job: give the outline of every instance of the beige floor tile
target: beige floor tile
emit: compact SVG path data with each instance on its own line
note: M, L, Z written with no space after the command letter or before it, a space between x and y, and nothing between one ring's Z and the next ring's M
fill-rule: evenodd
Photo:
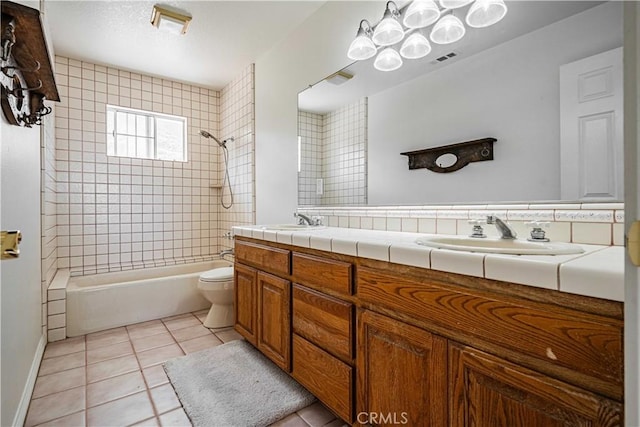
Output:
M122 342L130 340L126 328L122 327L99 332L94 333L86 335L86 343L87 349L93 349Z
M150 388L170 382L162 365L155 365L150 367L143 369L143 374L145 378L148 387Z
M211 334L209 330L200 324L191 326L185 328L174 330L171 333L178 342L184 341L202 336L205 336Z
M162 414L181 407L181 404L171 384L166 384L161 386L150 389L151 397L156 409L158 414Z
M294 413L281 420L274 423L269 426L273 427L309 427L307 423L300 417L295 413Z
M167 330L163 323L159 320L155 320L147 322L131 325L126 327L128 332L131 339L143 337L161 333L163 332L167 332Z
M127 426L150 418L154 416L154 412L147 392L145 391L139 393L94 407L87 409L87 425L90 427L94 426L104 427L107 419L110 426Z
M215 332L215 334L219 339L225 343L236 340L243 339L243 337L237 332L233 329L228 329L217 332Z
M44 359L42 361L38 375L44 376L58 372L83 366L86 364L86 352L83 351L78 352L61 356Z
M129 427L160 427L161 425L159 419L155 417L148 419L132 425Z
M87 383L92 383L127 373L137 371L140 369L135 355L128 355L88 365L87 368Z
M184 353L180 347L176 344L172 344L167 346L157 348L137 353L137 356L141 366L144 368L162 363L172 358L178 357L183 355Z
M322 427L326 424L336 419L335 415L333 415L321 402L317 402L297 411L297 414L308 424L312 427Z
M189 340L178 343L182 348L186 354L192 353L222 344L222 342L212 334L208 335Z
M127 355L128 354L133 354L133 349L129 341L125 341L127 342L123 342L93 349L87 351L87 362L88 364L101 362L107 360Z
M201 325L201 322L194 315L188 314L181 317L167 319L163 319L165 326L171 331L173 331L191 326Z
M192 425L189 419L182 408L177 409L172 411L164 414L160 416L160 422L163 427L191 427Z
M141 372L137 371L111 378L87 385L87 407L89 408L114 400L140 392L146 390L146 386Z
M37 399L32 400L26 418L25 427L29 427L59 418L85 409L85 387L83 386L53 394Z
M341 420L339 419L335 419L335 420L331 422L324 425L323 427L349 427L349 425L345 423Z
M85 336L70 338L60 341L47 344L44 354L43 358L45 359L69 354L79 352L85 350Z
M86 423L86 416L85 411L81 411L76 413L47 422L43 424L40 424L36 427L85 427Z
M160 347L175 343L175 340L169 332L164 332L152 335L144 337L140 337L132 339L134 349L137 353L154 348Z
M84 386L86 382L85 375L85 367L80 367L56 373L50 375L40 376L37 378L32 396L32 399L38 398L55 393L81 386Z

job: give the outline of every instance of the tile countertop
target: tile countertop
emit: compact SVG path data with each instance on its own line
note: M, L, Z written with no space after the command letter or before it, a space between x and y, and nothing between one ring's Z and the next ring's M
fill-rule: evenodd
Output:
M415 243L416 237L428 234L327 227L290 231L267 230L259 225L233 227L233 234L257 239L395 263L527 285L616 301L624 301L624 247L619 246L579 245L586 251L582 254L566 255L509 255L447 250L425 247Z

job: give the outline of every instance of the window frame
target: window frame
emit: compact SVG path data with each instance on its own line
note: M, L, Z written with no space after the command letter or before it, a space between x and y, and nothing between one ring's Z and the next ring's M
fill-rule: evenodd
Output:
M187 146L188 142L187 135L187 117L168 114L108 104L106 106L106 116L107 138L109 138L109 113L113 111L113 130L111 135L113 144L113 154L109 154L109 141L107 141L107 156L145 160L173 161L184 162L188 161L188 153ZM182 124L182 160L168 159L158 158L158 133L157 118L178 122ZM153 130L153 136L140 136L136 134L124 133L118 133L117 129L119 111L128 114L132 114L136 116L136 128L137 126L137 117L143 117L148 120L148 124ZM131 156L127 153L122 154L118 154L118 136L125 137L143 138L148 139L152 142L151 146L152 156L148 157Z

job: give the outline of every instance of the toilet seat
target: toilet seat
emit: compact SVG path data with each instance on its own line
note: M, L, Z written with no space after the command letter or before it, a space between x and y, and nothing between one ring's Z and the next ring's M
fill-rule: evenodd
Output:
M223 267L210 270L202 273L199 277L200 281L205 282L223 282L233 280L233 267Z

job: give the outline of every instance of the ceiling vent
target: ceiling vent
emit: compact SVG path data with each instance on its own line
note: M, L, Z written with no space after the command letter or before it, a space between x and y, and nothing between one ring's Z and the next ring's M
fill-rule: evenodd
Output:
M443 55L435 59L432 63L435 64L441 63L454 57L458 56L458 53L454 52L450 52L450 53Z

